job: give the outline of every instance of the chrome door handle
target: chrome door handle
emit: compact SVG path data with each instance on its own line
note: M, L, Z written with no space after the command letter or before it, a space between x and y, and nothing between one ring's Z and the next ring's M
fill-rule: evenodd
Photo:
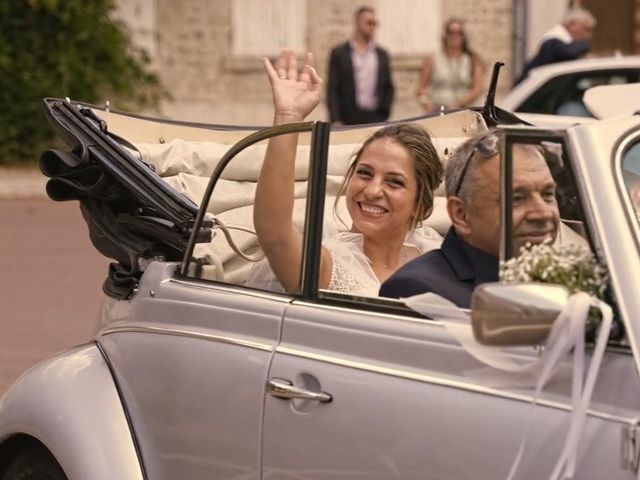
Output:
M266 387L267 393L275 397L283 399L303 399L317 401L321 403L327 403L332 401L332 396L325 392L316 392L300 388L293 385L291 381L277 378L267 380Z

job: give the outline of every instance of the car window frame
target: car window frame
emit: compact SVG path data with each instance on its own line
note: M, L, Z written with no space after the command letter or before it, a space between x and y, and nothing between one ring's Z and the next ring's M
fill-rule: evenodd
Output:
M522 125L518 126L497 126L498 135L503 135L501 158L506 160L500 162L501 213L500 211L501 231L500 260L504 261L513 255L512 243L506 240L512 236L512 199L513 145L526 143L539 146L542 141L560 144L563 152L563 159L572 187L577 198L580 216L583 223L587 242L594 253L598 251L595 243L597 236L584 203L585 194L576 180L576 160L571 152L569 139L565 129L546 129ZM299 298L302 300L361 311L368 311L415 318L428 318L406 306L401 300L382 297L369 297L315 288ZM317 278L305 278L306 285L312 288L317 286ZM326 199L321 189L322 194L310 203L324 203ZM620 344L610 344L608 348L619 348ZM319 244L318 251L317 268L319 268ZM471 309L461 309L469 313ZM625 346L622 351L627 351ZM307 220L312 217L308 215Z
M512 204L512 145L526 143L537 145L543 142L561 143L563 151L568 156L568 139L564 130L545 129L529 126L511 126L503 125L497 127L497 134L504 136L501 152L501 158L509 161L500 161L500 174L499 179L501 191L501 201L500 220L501 224L500 261L505 261L513 256L511 242L506 241L512 230L512 216L505 213L511 212ZM423 315L407 307L401 300L382 297L371 297L361 296L327 290L319 290L318 299L322 303L361 310L365 309L371 311L400 315L411 317L425 318ZM570 179L576 190L576 195L580 196L575 179L574 168L571 158L566 158L567 162L571 162L571 166L566 167L570 173ZM587 231L587 240L592 250L595 251L591 238L591 234ZM580 208L584 223L587 224L586 215L580 202ZM460 309L469 313L471 309Z
M580 195L575 180L574 166L569 157L567 148L568 142L565 132L561 130L545 129L521 126L499 126L497 134L502 136L501 149L501 156L499 177L501 197L500 220L501 231L500 246L500 262L506 261L513 257L513 246L511 241L513 226L513 219L511 213L513 206L513 187L512 183L513 167L513 146L519 144L540 145L544 142L561 144L563 150L567 155L567 161L570 165L569 169L571 180L576 188L576 195ZM593 250L590 232L587 232L587 240ZM584 211L581 212L586 224Z
M303 233L303 242L300 287L299 291L291 296L308 300L312 300L317 297L320 265L322 222L324 210L330 127L329 123L320 121L291 123L264 128L252 133L230 147L220 160L210 177L194 222L184 255L175 273L177 279L238 287L244 289L249 287L213 280L207 280L191 275L189 271L197 271L199 265L193 255L198 239L198 233L205 220L207 207L223 171L232 160L245 149L255 144L277 136L295 133L311 133L310 143L308 185Z
M602 249L598 248L598 232L594 231L595 223L584 203L588 197L581 187L580 183L576 181L577 161L570 147L570 142L566 130L541 129L533 127L513 126L499 126L499 134L503 135L500 169L501 207L500 215L501 229L500 262L504 262L513 256L513 246L511 241L513 225L511 212L512 202L513 146L517 144L526 144L539 145L543 142L559 143L562 147L564 162L577 199L584 228L585 238L592 253L598 257ZM615 328L622 328L608 343L607 350L624 352L630 354L624 331L624 321L620 318L611 284L609 279L608 295L612 295L608 300L614 311L614 322L618 324ZM640 143L640 129L636 137ZM613 151L621 151L618 147Z

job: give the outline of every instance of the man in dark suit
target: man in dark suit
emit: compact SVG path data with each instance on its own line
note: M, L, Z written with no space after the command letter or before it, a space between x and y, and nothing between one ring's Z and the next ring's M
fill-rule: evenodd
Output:
M377 23L374 9L368 6L361 6L355 11L354 18L355 28L353 38L333 49L330 58L327 92L327 99L331 122L345 125L381 122L389 118L394 92L390 68L390 60L387 51L375 44L373 38Z
M501 237L500 214L500 139L493 131L469 140L459 147L448 160L445 171L445 184L447 199L447 209L452 225L440 249L430 251L404 265L383 283L380 290L381 297L403 298L422 293L433 292L453 302L460 307L469 308L472 293L475 287L481 283L498 281L499 251ZM527 243L536 244L556 238L559 224L559 211L555 193L556 185L541 150L532 145L516 144L513 151L513 196L512 219L513 245L515 253Z
M578 59L587 54L590 49L590 42L596 23L595 17L588 11L582 8L576 7L569 10L563 18L562 22L551 29L543 36L537 53L525 66L516 83L521 82L528 74L531 69L547 64Z

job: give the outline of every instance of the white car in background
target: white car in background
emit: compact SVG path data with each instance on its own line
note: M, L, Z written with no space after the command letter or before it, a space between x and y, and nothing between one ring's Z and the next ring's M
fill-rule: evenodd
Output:
M594 115L585 105L583 101L583 95L589 88L605 85L624 84L640 82L640 56L616 56L604 58L590 58L551 64L532 69L527 77L513 88L502 100L497 102L498 106L507 110L518 113L547 114L581 117L593 117Z

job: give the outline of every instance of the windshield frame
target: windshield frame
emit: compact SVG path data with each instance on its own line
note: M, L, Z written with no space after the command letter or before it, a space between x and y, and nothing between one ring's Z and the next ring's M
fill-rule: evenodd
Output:
M628 152L637 144L640 149L640 130L634 130L623 137L615 151L613 161L613 171L619 199L623 206L626 218L630 228L633 232L638 253L640 256L640 204L637 210L634 208L630 193L627 187L624 176L624 165Z

